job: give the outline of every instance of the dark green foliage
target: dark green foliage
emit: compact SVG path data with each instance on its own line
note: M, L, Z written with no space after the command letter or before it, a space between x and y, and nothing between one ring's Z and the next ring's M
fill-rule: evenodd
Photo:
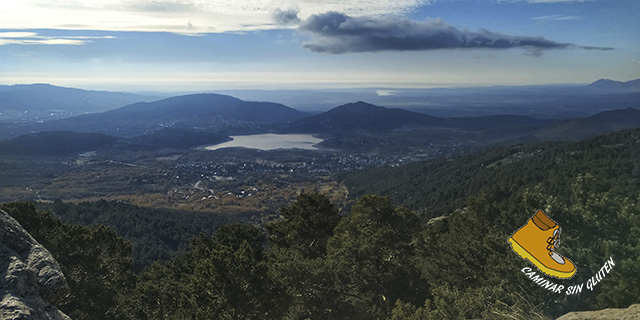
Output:
M540 130L537 134L540 137L550 140L561 140L565 141L572 140L579 140L613 131L639 127L640 121L640 110L629 108L624 109L615 109L599 113L590 117L584 118L569 119L555 123Z
M64 156L77 154L89 151L114 149L139 151L140 150L154 150L170 148L177 149L184 149L202 145L222 143L231 139L227 136L207 131L177 128L164 128L155 132L126 139L98 133L88 133L65 131L55 131L34 133L17 137L10 140L0 142L0 153L10 155L35 156Z
M281 219L271 223L266 226L269 236L270 271L273 278L286 288L287 309L286 318L297 319L306 317L337 318L350 308L341 295L341 291L336 280L339 276L336 272L336 264L326 259L327 251L327 242L334 234L334 229L338 224L341 218L336 207L330 203L327 197L319 194L308 194L302 193L293 204L281 210Z
M140 207L120 202L102 200L95 202L86 202L75 204L57 201L50 205L43 205L64 222L75 223L90 226L97 224L104 224L114 229L118 234L132 243L133 253L133 271L138 272L155 261L166 261L177 254L186 250L190 241L201 233L212 236L219 225L229 222L229 218L207 213L181 212Z
M630 175L635 178L633 168L639 168L640 148L635 142L640 134L640 128L610 134L574 143L547 143L496 148L451 159L444 159L416 163L396 168L378 168L365 170L345 176L345 182L349 188L351 196L355 198L368 194L378 194L391 197L395 205L403 205L418 212L421 218L425 220L447 214L465 205L468 198L483 193L504 193L512 204L527 189L542 183L547 192L556 196L569 197L571 185L578 175L589 172L598 178L602 187L625 188L639 188L638 180L626 180Z
M54 131L50 132L42 132L22 136L6 141L0 142L0 153L5 154L27 155L40 156L60 156L85 152L112 145L119 139L105 134L92 133L81 133L66 131Z
M194 239L189 250L182 256L175 259L164 265L154 264L140 275L136 290L133 295L130 313L132 318L183 319L281 319L281 289L268 277L268 267L265 260L263 243L265 239L263 231L256 226L250 225L231 224L221 227L213 238L202 236Z
M571 187L569 199L556 198L540 188L527 194L527 201L543 203L550 209L556 219L563 227L563 243L559 250L574 261L578 268L575 278L580 279L584 282L596 275L606 261L612 258L615 264L612 273L607 275L602 282L597 284L593 291L586 289L579 300L569 300L566 308L595 309L614 307L626 307L631 304L640 302L640 279L636 276L640 270L640 244L637 240L640 236L640 206L637 188L629 189L621 189L614 186L609 186L592 174L588 173L576 178Z
M510 214L511 210L506 209L496 194L480 196L469 200L466 207L447 216L429 221L424 227L417 242L416 266L425 280L432 286L432 297L426 301L423 307L415 309L413 317L417 319L445 319L492 318L501 319L507 317L524 318L544 318L545 313L538 307L550 296L544 291L537 291L537 287L519 274L524 262L512 252L506 241L512 230L501 223L501 216ZM404 300L396 306L396 312L406 312L412 308Z
M266 226L269 236L269 242L272 249L282 248L298 252L302 257L311 259L325 256L327 241L333 235L333 231L340 220L338 212L338 208L331 204L327 198L319 194L308 194L302 193L291 206L283 208L280 212L281 220L277 221Z
M35 239L49 250L60 265L72 291L67 303L58 307L74 319L117 319L123 317L120 301L122 295L128 291L134 283L134 276L130 270L131 264L131 246L110 229L102 225L87 227L76 225L64 224L48 212L38 211L31 203L13 203L3 205L2 208L19 222Z
M416 266L433 289L426 305L399 300L394 311L396 318L430 319L483 317L488 318L542 318L559 315L575 309L596 309L610 307L623 307L640 302L637 279L640 256L637 243L640 221L637 196L640 185L640 176L635 172L640 162L640 130L629 130L570 144L545 144L495 149L451 160L441 160L393 169L378 169L348 177L347 183L359 185L355 192L379 192L396 196L398 201L416 208L427 223L422 231L417 244ZM617 262L613 273L591 291L587 289L579 296L554 295L534 284L519 273L520 268L529 265L512 253L505 240L539 209L543 209L564 228L561 253L576 263L579 273L564 285L584 283L597 272L610 256ZM456 208L465 208L450 214Z
M183 274L178 272L172 263L164 265L158 263L154 263L143 272L137 276L137 282L135 288L122 304L129 319L187 319L192 312L198 308L196 303L193 299L193 290L190 283L181 278ZM188 269L182 272L188 272Z
M328 247L328 259L337 266L340 281L338 285L343 293L343 298L353 306L352 315L364 319L383 319L387 317L397 299L423 301L428 291L428 285L421 280L411 261L415 254L414 238L420 228L417 216L405 208L393 208L389 199L378 196L367 196L362 198L353 206L351 215L340 222L335 231L335 236L330 239Z
M265 239L263 231L254 225L247 225L231 224L220 228L212 240L196 241L191 251L199 252L195 259L206 258L196 262L193 275L196 282L197 300L201 306L207 306L209 310L202 310L199 318L212 317L223 319L269 319L278 318L276 305L279 299L278 292L271 291L274 287L267 274L267 267L264 255L263 243Z

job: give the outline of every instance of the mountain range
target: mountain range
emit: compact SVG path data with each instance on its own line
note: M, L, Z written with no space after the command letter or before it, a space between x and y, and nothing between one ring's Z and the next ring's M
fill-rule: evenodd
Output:
M0 142L0 153L47 154L57 155L83 152L97 149L144 150L164 148L189 148L200 145L221 143L230 139L228 135L272 132L281 133L307 133L318 134L327 139L357 139L361 137L375 137L372 143L400 144L400 141L423 144L474 140L477 145L507 144L536 141L556 141L577 140L617 130L640 127L640 110L631 108L606 111L590 117L556 121L516 115L457 118L441 118L400 109L379 107L362 101L342 105L320 114L308 115L279 104L260 102L247 102L230 96L207 94L199 94L171 98L149 103L139 103L102 113L86 115L39 124L40 128L49 129L39 133L32 133ZM349 143L341 142L343 148L349 148Z
M165 147L180 148L228 140L229 135L265 133L308 133L319 134L326 138L338 137L342 139L365 135L376 135L376 141L410 137L412 141L432 141L472 140L482 144L548 140L576 140L612 131L640 126L640 111L632 107L638 107L638 101L632 101L623 105L623 109L612 108L590 116L558 120L511 114L470 117L440 117L398 108L388 108L361 101L341 105L324 112L313 114L305 113L278 103L245 101L232 96L217 94L191 94L149 102L138 102L106 111L41 122L7 123L0 127L0 140L8 140L0 144L0 150L12 153L21 145L37 145L47 142L62 145L71 141L77 141L80 149L87 149L81 146L93 146L75 133L101 134L105 136L92 136L98 147L137 148L148 149ZM68 101L92 94L119 101L127 97L131 99L143 98L135 95L123 96L113 93L95 92L44 85L0 87L0 101L4 94L18 96L16 92L34 90L69 93ZM639 92L640 80L625 82L600 80L579 89L599 93L592 96L607 95L602 92ZM527 87L499 89L507 92L515 90L519 92L526 91ZM55 134L33 135L37 132L56 132ZM36 101L43 96L36 95L32 101ZM74 153L78 148L69 147ZM599 105L603 110L608 105ZM72 136L68 131L75 132Z
M624 82L605 79L601 79L587 85L552 85L473 87L419 89L399 88L373 88L314 90L231 90L216 92L248 101L269 101L292 107L299 111L320 113L337 106L360 100L376 105L403 109L441 117L470 117L508 114L532 116L538 118L565 119L579 117L587 117L606 110L630 107L637 107L640 100L640 79ZM60 87L47 84L31 84L29 85L0 85L0 123L6 124L50 121L85 114L102 112L141 102L157 101L163 97L168 97L168 93L152 93L138 94L85 90ZM173 94L177 96L193 95L189 94Z
M606 110L630 107L637 107L640 101L640 79L625 82L602 79L589 84L510 86L439 88L369 88L318 90L230 90L218 92L249 100L266 100L285 104L299 110L321 112L349 102L361 100L377 105L414 111L440 117L471 117L507 114L532 116L537 118L564 119L579 117L587 117Z
M320 114L290 121L276 126L281 132L338 134L366 132L400 132L425 130L425 138L434 129L457 130L473 134L478 138L486 138L506 140L518 137L526 137L541 141L547 140L556 141L578 140L608 132L631 128L640 127L640 110L631 108L610 110L588 117L583 117L561 120L539 119L527 116L515 115L502 115L478 117L444 118L431 116L400 109L379 107L365 102L358 102L340 106Z

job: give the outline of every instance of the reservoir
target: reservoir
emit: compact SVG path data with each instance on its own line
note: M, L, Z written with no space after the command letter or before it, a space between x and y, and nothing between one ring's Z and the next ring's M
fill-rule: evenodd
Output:
M230 148L237 147L264 150L289 149L300 149L315 150L319 149L313 146L323 141L308 134L258 134L256 135L248 135L230 136L234 140L206 147L204 148L207 150L215 150L225 148Z

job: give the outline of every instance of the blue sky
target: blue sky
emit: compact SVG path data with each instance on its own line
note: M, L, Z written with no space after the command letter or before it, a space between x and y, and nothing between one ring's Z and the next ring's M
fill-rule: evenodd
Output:
M9 0L0 2L0 84L43 83L92 89L128 91L211 91L225 89L299 89L360 87L411 88L572 83L587 83L603 78L625 81L640 78L640 1L630 0L404 0L300 1L278 0L141 0L137 1L111 0L91 1L69 0Z

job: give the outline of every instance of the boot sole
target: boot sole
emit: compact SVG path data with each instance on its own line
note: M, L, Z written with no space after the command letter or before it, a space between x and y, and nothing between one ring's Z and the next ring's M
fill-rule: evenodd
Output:
M541 272L549 276L561 279L565 279L572 278L576 271L575 267L571 272L564 272L556 270L550 268L545 266L532 255L512 238L510 237L508 240L514 252L516 252L521 258L529 261L535 265Z

